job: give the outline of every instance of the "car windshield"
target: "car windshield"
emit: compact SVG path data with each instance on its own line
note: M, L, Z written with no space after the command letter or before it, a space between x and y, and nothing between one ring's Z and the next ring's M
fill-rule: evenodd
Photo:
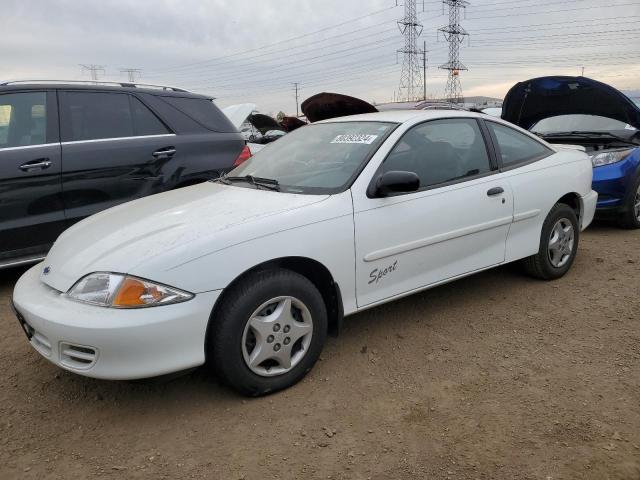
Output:
M602 116L575 114L577 115L563 115L547 118L540 121L531 129L534 133L546 134L560 132L607 132L619 130L636 130L623 122Z
M368 160L397 125L396 123L351 121L347 122L325 123L309 125L298 129L286 135L258 152L252 157L229 173L229 177L243 177L247 176L278 181L279 191L294 193L325 194L338 193L345 190L359 173ZM233 184L242 187L252 186L246 182Z

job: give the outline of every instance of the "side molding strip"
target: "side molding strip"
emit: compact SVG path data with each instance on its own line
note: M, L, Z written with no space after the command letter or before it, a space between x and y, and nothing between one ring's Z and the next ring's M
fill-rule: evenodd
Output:
M428 246L440 243L457 238L470 235L502 226L512 224L512 216L500 218L489 222L468 227L410 242L396 246L372 252L364 256L364 262L371 262Z

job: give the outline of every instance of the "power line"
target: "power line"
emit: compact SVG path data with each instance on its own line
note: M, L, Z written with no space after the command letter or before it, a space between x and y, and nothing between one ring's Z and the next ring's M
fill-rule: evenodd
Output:
M214 62L223 59L237 57L237 56L262 50L275 46L277 46L297 40L308 37L350 24L354 22L392 10L398 7L398 5L394 5L394 6L383 8L367 14L336 24L311 32L297 36L292 37L258 47L217 57L202 61L179 65L162 70L163 71L170 71L176 69L186 68L193 65L199 65Z

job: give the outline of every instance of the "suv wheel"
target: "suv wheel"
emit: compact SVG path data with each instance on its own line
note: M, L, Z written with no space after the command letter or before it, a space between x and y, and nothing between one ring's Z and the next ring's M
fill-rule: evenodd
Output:
M327 316L325 304L319 290L305 277L290 270L274 269L253 274L242 280L227 293L211 318L207 346L208 362L221 379L243 394L254 396L262 395L289 387L301 380L317 361L325 341L327 329Z
M523 264L527 273L533 277L545 280L553 280L564 276L572 266L577 252L579 239L579 230L578 221L575 211L566 204L556 204L549 213L543 225L539 250L537 254L523 260Z

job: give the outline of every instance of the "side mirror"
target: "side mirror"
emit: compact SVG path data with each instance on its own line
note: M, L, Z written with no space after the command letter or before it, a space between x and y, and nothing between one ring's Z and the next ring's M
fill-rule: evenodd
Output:
M389 171L379 177L375 185L374 194L379 197L384 197L394 193L407 193L417 191L420 187L420 179L416 173L407 171Z

